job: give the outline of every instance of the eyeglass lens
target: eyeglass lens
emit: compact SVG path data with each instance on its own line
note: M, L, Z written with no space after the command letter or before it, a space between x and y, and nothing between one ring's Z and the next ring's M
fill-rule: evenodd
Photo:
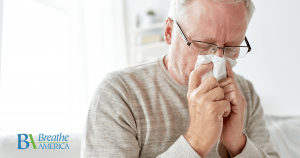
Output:
M195 54L202 55L217 55L215 54L218 48L214 45L201 42L195 42L193 41L190 46L189 49L190 52ZM248 51L248 47L225 47L224 52L224 54L225 56L234 60L241 58L242 58L246 55ZM242 46L246 46L245 42L244 42L240 45Z

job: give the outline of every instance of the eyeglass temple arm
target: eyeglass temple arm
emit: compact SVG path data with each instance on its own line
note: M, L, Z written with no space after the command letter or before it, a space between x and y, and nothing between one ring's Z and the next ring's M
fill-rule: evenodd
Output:
M191 43L191 42L188 41L185 35L177 22L178 21L176 21L172 19L171 19L174 23L175 21L176 26L178 29L185 42L189 47Z
M179 25L175 20L171 19L174 23L175 21L176 26L178 29L185 42L189 47L191 43L191 42L188 41L185 35ZM248 47L248 52L252 51L251 50L251 47L245 35L245 41Z
M248 52L252 51L251 50L251 47L245 35L245 41L248 47Z

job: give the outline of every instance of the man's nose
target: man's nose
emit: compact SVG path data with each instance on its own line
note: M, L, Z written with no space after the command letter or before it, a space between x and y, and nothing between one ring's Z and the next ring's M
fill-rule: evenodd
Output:
M225 49L221 48L219 48L215 51L214 55L218 56L222 58L223 56L223 50Z

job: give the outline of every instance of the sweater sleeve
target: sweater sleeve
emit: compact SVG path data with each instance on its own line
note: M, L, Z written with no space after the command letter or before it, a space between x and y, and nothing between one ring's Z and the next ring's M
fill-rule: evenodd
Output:
M251 82L247 81L244 82L246 82L244 86L247 85L249 88L249 93L245 94L244 92L244 96L247 101L247 106L251 106L246 108L251 111L249 116L247 116L247 119L249 119L249 123L246 128L244 134L245 135L247 139L246 144L242 152L236 156L234 157L237 158L254 158L252 157L259 158L278 158L280 157L271 139L270 134L266 126L266 123L264 117L264 113L262 107L260 103L260 99L256 92L255 91ZM227 157L231 157L231 156L226 148L222 143L223 142L219 141L217 147L217 151L220 157L224 158Z
M86 122L83 133L81 145L81 158L100 158L123 157L134 158L139 156L140 147L137 138L137 130L135 121L132 113L129 107L130 100L126 93L126 90L113 74L109 74L100 84L97 89L92 100L88 113Z
M182 135L181 135L173 145L167 150L163 153L160 155L156 157L158 158L201 158L197 153L190 145Z

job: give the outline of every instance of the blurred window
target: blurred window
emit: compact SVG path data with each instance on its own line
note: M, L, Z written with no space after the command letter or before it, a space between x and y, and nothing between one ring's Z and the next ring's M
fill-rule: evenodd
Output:
M70 88L69 79L70 60L69 41L69 16L66 9L67 0L57 0L53 1L49 0L4 0L3 24L3 28L1 72L0 117L0 134L11 134L23 132L52 132L62 131L66 129L70 118L68 117L69 109Z

